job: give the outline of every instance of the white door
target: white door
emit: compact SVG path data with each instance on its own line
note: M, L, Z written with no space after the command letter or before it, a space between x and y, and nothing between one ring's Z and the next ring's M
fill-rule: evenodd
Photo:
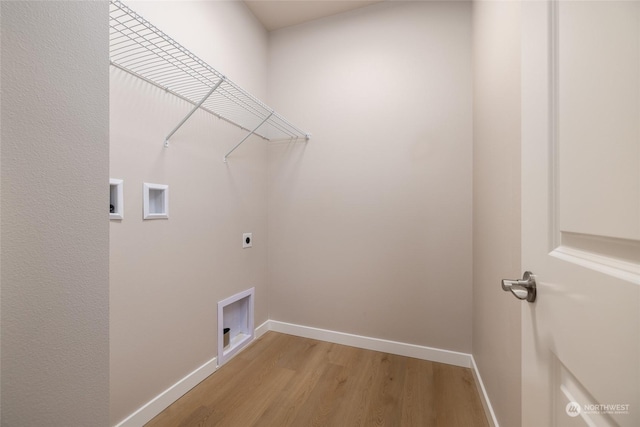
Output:
M513 301L522 304L523 427L567 426L640 426L640 1L523 1L522 6L522 266L532 271L537 281L537 300L533 303Z

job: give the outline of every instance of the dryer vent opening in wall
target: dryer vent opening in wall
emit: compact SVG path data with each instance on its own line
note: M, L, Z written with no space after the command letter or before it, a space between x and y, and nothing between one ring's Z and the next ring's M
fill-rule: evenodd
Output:
M254 334L254 298L255 288L251 288L219 302L218 303L218 364L222 365L253 340Z

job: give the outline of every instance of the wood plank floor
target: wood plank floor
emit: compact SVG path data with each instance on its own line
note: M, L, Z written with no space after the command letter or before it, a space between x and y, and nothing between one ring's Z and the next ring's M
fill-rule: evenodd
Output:
M148 427L222 426L226 427L273 426L334 426L338 427L401 426L484 427L488 425L476 388L472 372L468 369L272 332L268 332L147 424Z

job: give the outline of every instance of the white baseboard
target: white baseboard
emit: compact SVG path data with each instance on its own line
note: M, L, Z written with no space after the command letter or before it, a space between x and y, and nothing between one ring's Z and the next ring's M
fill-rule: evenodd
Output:
M468 368L472 370L480 398L490 427L499 427L498 422L487 393L478 368L472 355L458 352L374 338L361 336L304 326L270 320L261 326L268 324L268 330L314 339L361 348L373 350L442 363Z
M254 339L256 339L263 335L270 330L269 325L270 321L268 320L262 324L255 329L254 335Z
M480 373L472 355L471 357L472 369L475 379L476 384L481 401L482 402L487 419L491 427L499 427L498 421L494 412L489 398L483 383Z
M272 320L268 320L255 329L254 340L268 332L272 331L366 349L378 351L458 366L472 369L479 385L481 397L485 410L494 419L494 427L498 427L494 414L489 402L472 355L464 353L362 336L298 325ZM160 394L140 408L128 417L116 425L116 427L141 427L210 375L217 370L217 358L214 357Z
M217 370L217 358L214 357L170 387L140 408L128 417L116 425L116 427L139 427L144 425L169 406L206 378Z
M269 329L278 332L345 345L410 357L442 363L463 367L470 368L472 359L470 354L392 341L315 328L311 327L292 324L273 320L269 320Z
M206 378L217 370L217 358L214 357L160 394L140 408L128 417L114 427L139 427L144 425ZM256 328L254 334L255 340L269 331L269 321L266 321Z

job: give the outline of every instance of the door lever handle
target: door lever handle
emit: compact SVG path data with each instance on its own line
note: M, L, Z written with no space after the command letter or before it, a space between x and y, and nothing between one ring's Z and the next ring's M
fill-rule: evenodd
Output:
M535 278L530 271L526 271L521 280L512 280L502 279L502 289L505 291L509 291L517 298L521 300L525 300L532 303L536 300L536 283Z

